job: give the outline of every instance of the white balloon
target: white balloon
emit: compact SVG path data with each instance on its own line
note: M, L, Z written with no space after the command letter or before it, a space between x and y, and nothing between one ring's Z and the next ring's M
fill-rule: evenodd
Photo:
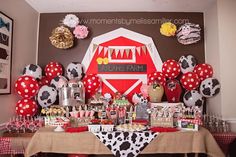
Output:
M66 86L67 86L68 80L63 76L59 75L57 76L51 80L50 85L51 86L57 89L58 91L58 89L63 87Z
M190 107L192 106L196 106L200 107L203 106L204 102L204 97L196 90L190 90L192 91L187 91L184 95L183 99L186 106Z
M216 95L220 92L220 87L221 89L219 81L215 78L208 78L204 80L201 83L200 88L200 92L203 96L208 98L211 97L215 96Z
M32 64L30 64L26 66L23 71L23 75L27 75L32 77L36 79L41 79L42 77L42 68L38 65Z
M184 73L191 72L195 69L194 68L197 64L197 62L194 56L190 55L186 55L188 56L181 56L178 62L179 62L181 72L184 74Z
M66 73L69 80L72 79L77 79L81 80L84 75L84 72L82 64L81 64L77 62L73 62L69 64L66 69Z
M40 106L44 107L48 107L53 104L56 100L57 94L57 90L55 88L45 85L41 87L39 91L37 96L37 100Z

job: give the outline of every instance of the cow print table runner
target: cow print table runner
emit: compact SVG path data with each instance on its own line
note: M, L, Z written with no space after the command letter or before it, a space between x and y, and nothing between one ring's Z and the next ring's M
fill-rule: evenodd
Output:
M160 133L149 132L151 131L135 132L123 132L118 131L114 132L102 132L94 133L99 139L103 144L109 148L116 157L136 157L152 140Z

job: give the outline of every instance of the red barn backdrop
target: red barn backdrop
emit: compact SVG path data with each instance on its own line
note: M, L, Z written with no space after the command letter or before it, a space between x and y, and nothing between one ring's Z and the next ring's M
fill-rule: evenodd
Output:
M93 38L90 44L82 61L82 63L84 66L86 74L98 74L102 80L102 85L101 89L102 93L109 93L113 94L117 92L126 95L130 98L135 92L140 92L140 88L143 83L147 83L147 75L155 71L161 71L162 61L156 47L153 42L152 38L123 28L120 28L115 30Z

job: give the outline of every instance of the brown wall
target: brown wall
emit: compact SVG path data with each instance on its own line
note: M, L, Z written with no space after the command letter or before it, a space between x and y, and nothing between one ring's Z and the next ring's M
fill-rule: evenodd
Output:
M5 95L0 95L0 103L1 107L0 112L0 124L6 122L15 115L15 105L18 100L22 98L15 93L14 84L16 80L22 73L23 69L26 65L31 63L35 64L36 62L37 39L37 35L38 25L39 14L33 9L24 1L20 0L8 0L6 1L1 1L0 10L10 17L14 20L13 37L12 63L12 69L11 74L12 78L11 87L12 88L11 93L13 94Z
M178 59L182 55L187 54L191 54L195 56L199 62L204 62L205 58L204 51L204 36L202 30L202 40L196 44L185 46L179 43L178 42L175 37L168 38L161 35L159 31L161 23L166 19L170 19L174 22L179 26L186 20L192 23L200 24L201 28L205 28L204 27L203 13L179 13L149 12L134 12L130 13L124 12L120 13L112 12L108 12L104 13L75 13L80 19L85 20L96 19L95 23L90 23L84 24L89 27L90 32L89 37L83 40L77 40L76 46L68 50L61 50L53 47L50 43L48 38L51 34L51 31L60 24L66 13L46 13L40 15L39 38L38 61L39 65L44 66L50 61L57 61L61 63L66 67L69 63L73 61L77 61L81 62L86 51L93 37L100 35L118 28L123 27L142 34L152 37L157 48L163 61L171 58ZM136 19L136 23L126 24L118 24L120 23L112 24L101 24L101 20L100 22L99 19L119 19L124 21L128 21L130 19ZM139 24L142 19L148 20L149 19L156 19L156 24ZM110 21L106 21L109 23Z

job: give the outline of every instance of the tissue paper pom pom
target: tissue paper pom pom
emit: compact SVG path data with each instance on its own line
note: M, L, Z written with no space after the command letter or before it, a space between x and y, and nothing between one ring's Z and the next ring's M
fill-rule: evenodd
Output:
M76 26L73 32L73 34L74 34L76 38L81 39L83 39L87 37L89 32L87 27L83 25L80 25Z
M71 48L74 44L74 37L70 30L66 27L62 26L58 27L57 26L54 30L53 28L52 34L49 38L51 42L51 44L57 48L62 49L66 49Z
M76 27L79 23L79 19L76 15L72 14L68 14L68 16L67 14L63 20L63 24L71 28L72 28Z
M171 36L174 36L176 31L177 30L176 25L172 24L174 23L168 22L166 22L162 24L160 29L160 33L165 36L169 36L167 37Z
M197 24L190 23L186 23L184 24L177 30L176 34L178 42L184 45L187 45L195 43L201 40L201 29L199 25Z

